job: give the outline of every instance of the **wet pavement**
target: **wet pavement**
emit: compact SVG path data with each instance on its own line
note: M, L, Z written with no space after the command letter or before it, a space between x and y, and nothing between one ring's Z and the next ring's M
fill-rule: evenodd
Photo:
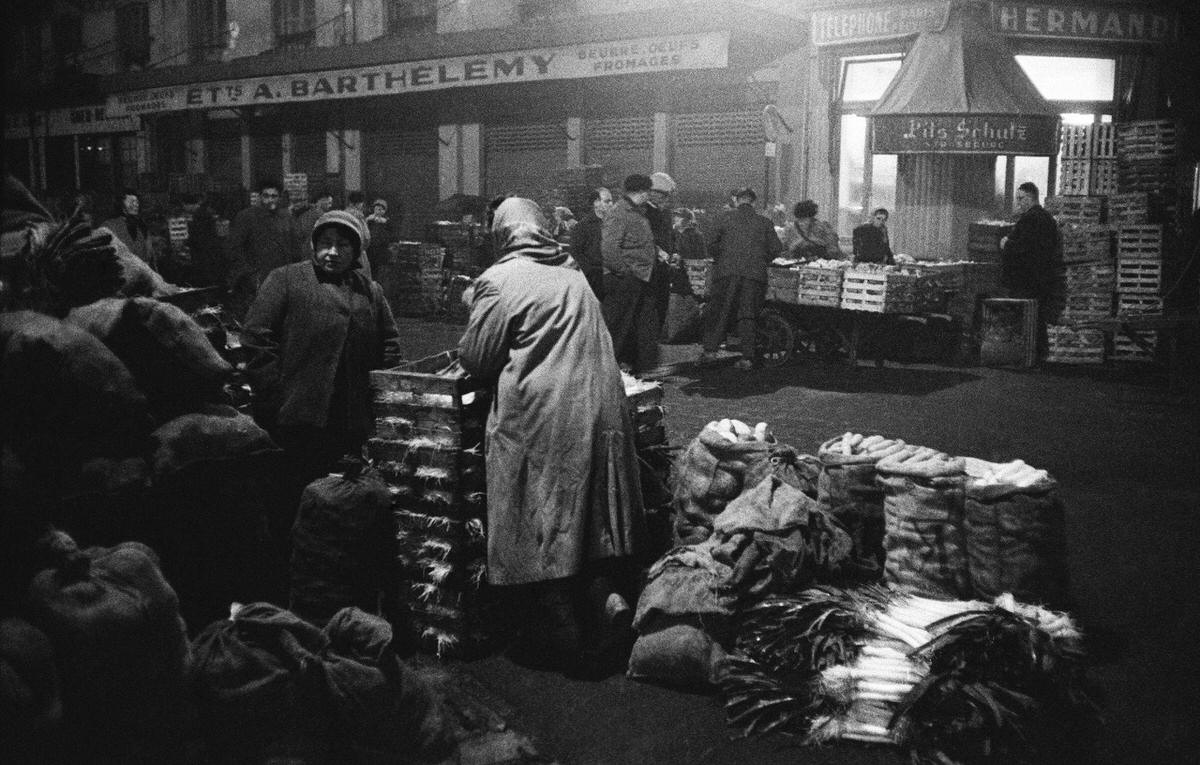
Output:
M957 454L999 461L1020 458L1055 475L1065 504L1073 612L1087 631L1096 665L1092 673L1103 694L1106 722L1096 762L1152 764L1200 762L1200 647L1200 409L1200 378L1193 369L1181 389L1168 390L1163 375L1129 368L1020 370L860 364L793 361L779 368L744 372L725 364L696 367L697 346L664 347L666 421L671 443L685 445L708 421L726 417L767 422L778 439L811 454L823 440L847 431L878 433ZM812 750L782 736L730 742L716 696L668 689L616 676L592 683L519 667L503 656L444 665L447 674L484 690L512 737L517 731L530 748L513 758L500 748L471 762L652 763L899 763L898 754L878 747L842 744ZM462 327L404 320L401 327L410 358L453 347Z

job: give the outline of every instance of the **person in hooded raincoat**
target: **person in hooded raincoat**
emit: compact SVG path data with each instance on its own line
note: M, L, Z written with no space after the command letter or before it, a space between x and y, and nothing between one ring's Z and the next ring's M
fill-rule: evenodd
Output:
M492 226L493 243L499 259L475 281L469 323L459 344L460 362L469 373L496 386L486 436L488 525L487 568L489 582L495 585L541 584L539 604L550 609L557 649L570 652L581 636L570 618L568 599L581 609L579 586L597 563L634 556L644 533L643 509L633 429L620 373L599 303L580 269L548 232L548 224L535 202L509 197L497 208Z

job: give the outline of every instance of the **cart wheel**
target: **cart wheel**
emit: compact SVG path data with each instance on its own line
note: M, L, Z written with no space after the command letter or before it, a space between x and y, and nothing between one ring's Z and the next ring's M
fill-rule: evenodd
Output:
M762 312L758 318L756 329L756 342L763 367L775 367L781 365L791 358L795 345L795 333L789 321L776 311L768 309Z
M830 359L836 356L841 350L841 341L835 332L825 327L811 327L804 326L796 328L795 352L823 359Z

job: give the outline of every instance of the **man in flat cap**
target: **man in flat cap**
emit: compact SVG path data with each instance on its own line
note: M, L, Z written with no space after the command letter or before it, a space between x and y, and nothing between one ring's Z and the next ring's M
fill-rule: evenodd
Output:
M782 253L783 246L770 219L756 212L753 205L756 200L756 193L749 187L735 191L736 208L722 213L708 238L708 250L713 259L713 294L709 322L703 338L703 348L706 355L716 352L731 328L736 328L743 357L734 365L740 369L751 369L756 358L755 341L756 320L765 300L768 264Z
M624 180L624 194L604 220L601 235L601 247L604 275L603 315L612 337L615 355L622 368L637 373L651 369L657 364L659 326L650 285L651 276L657 259L657 250L650 222L647 217L646 206L651 187L650 177L633 173Z

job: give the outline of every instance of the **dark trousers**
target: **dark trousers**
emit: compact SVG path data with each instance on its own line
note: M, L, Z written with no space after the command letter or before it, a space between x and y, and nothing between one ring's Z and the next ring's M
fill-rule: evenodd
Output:
M649 284L632 275L619 276L608 273L605 277L605 294L602 305L603 315L613 341L614 351L618 362L629 365L636 372L643 372L656 366L658 361L658 347L659 325Z
M669 308L669 300L671 276L670 266L660 260L656 260L652 270L649 285L657 321L656 329L661 333Z
M703 347L706 352L716 351L731 329L736 329L739 339L741 352L745 358L753 360L756 356L755 349L756 322L765 300L766 283L733 276L714 279L713 294L709 309L709 317L703 340Z

